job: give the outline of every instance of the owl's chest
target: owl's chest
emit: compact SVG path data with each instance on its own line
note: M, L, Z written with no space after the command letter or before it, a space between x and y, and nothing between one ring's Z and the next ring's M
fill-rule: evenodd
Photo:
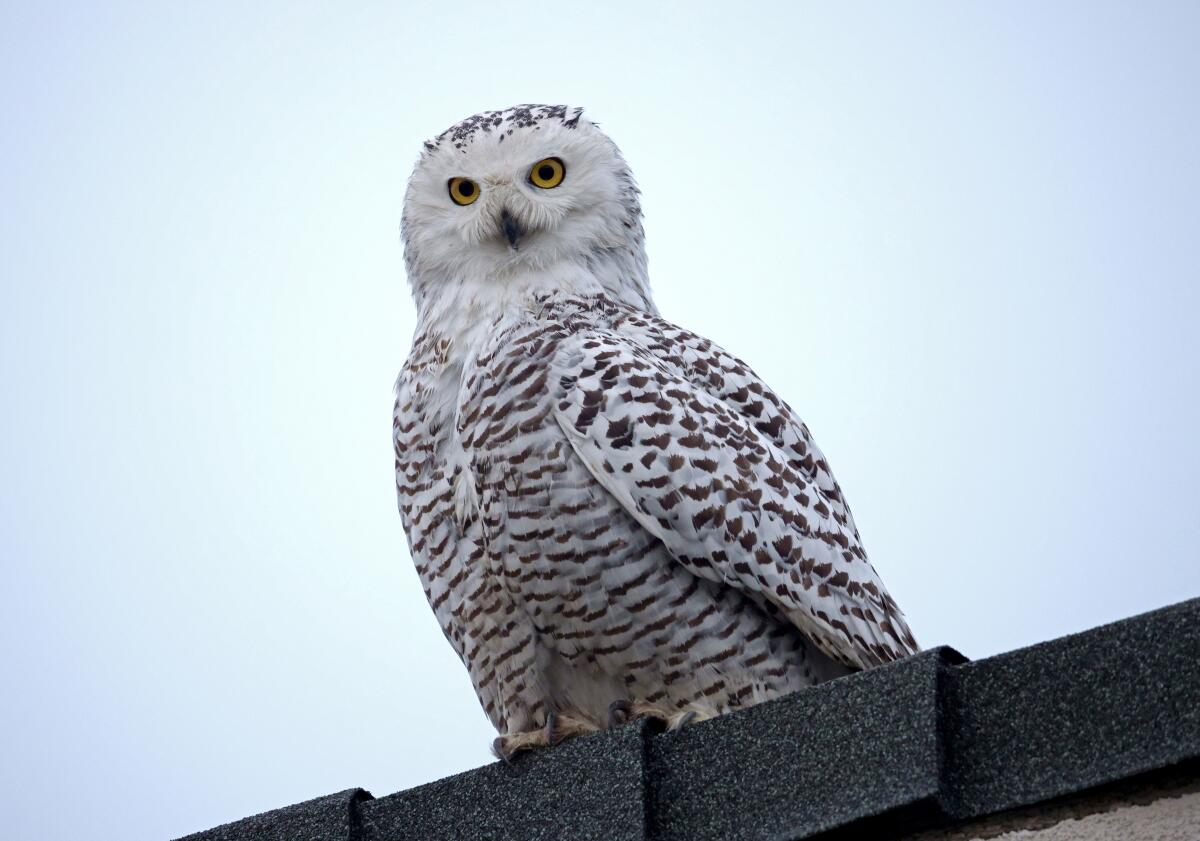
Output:
M478 495L484 566L534 624L544 642L566 658L585 657L612 642L604 633L631 628L632 616L612 607L613 592L627 592L630 582L657 580L669 566L656 539L639 525L611 493L601 485L575 451L555 416L560 384L553 367L539 367L528 373L518 364L493 396L480 396L463 417L479 416L464 425L464 438ZM647 594L639 591L638 600L645 602ZM652 608L644 616L658 616Z
M506 509L505 493L518 497L529 494L530 483L549 482L556 464L566 456L563 437L552 414L553 400L549 371L554 349L503 323L493 322L489 329L452 333L425 333L415 346L400 380L397 429L408 434L409 441L397 440L400 461L407 467L401 483L402 506L408 489L424 488L446 504L443 510L452 514L458 534L473 533L479 522L485 493L497 512ZM412 498L410 516L420 518L428 500Z
M574 333L571 320L526 310L507 318L499 318L477 334L478 341L452 345L435 376L436 386L427 392L427 415L437 438L436 469L451 482L456 512L480 519L490 545L513 544L544 519L562 528L589 530L596 517L611 517L613 500L596 482L571 446L555 415L564 387L562 372L570 367L569 350ZM532 530L539 534L545 531L544 525Z
M489 541L526 554L545 551L566 532L574 532L602 516L611 516L605 509L611 501L575 453L554 414L563 389L556 372L556 356L565 331L556 326L536 323L523 323L506 332L499 332L464 375L456 426L457 437L468 460Z
M511 522L524 516L538 518L538 512L551 506L555 490L561 488L573 454L554 416L554 397L549 350L511 342L497 342L465 373L456 416L455 435L467 460L475 494L484 513L484 527L496 540L505 535Z

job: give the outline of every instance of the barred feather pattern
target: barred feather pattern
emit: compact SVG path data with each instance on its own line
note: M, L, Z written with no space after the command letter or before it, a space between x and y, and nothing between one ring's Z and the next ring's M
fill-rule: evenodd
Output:
M576 295L550 292L504 310L466 347L455 346L463 337L430 328L419 334L398 383L394 428L398 500L417 570L440 625L468 669L485 711L502 734L535 730L552 710L601 724L611 701L622 699L668 709L725 712L853 671L904 657L918 649L904 618L869 562L841 490L804 424L744 363L700 336L605 294Z

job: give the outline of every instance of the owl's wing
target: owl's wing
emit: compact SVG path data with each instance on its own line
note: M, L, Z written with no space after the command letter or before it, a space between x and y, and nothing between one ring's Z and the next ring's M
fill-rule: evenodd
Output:
M863 668L901 658L919 649L900 612L867 559L839 488L800 420L740 361L703 339L655 318L639 318L630 330L586 328L564 341L552 364L559 389L554 415L576 452L596 479L681 563L698 576L727 583L772 601L827 654L853 667Z

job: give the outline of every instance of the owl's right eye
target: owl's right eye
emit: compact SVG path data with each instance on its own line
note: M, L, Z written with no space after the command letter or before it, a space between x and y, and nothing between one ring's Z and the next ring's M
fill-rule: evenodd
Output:
M472 180L460 177L450 179L448 183L448 189L451 199L457 204L461 206L469 205L476 201L480 193L478 185Z

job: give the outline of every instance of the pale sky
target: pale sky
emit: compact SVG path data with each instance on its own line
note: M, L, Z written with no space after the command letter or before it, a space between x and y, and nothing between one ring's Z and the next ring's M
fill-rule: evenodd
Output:
M390 437L391 388L414 329L397 228L404 185L424 139L476 111L524 102L582 104L622 148L643 188L652 282L663 314L744 357L806 420L842 483L873 561L924 646L950 644L976 659L1199 595L1200 353L1200 3L653 4L315 3L5 4L0 12L0 395L0 547L4 585L0 594L0 814L11 839L163 839L356 785L382 795L486 763L492 731L418 587L395 508Z

